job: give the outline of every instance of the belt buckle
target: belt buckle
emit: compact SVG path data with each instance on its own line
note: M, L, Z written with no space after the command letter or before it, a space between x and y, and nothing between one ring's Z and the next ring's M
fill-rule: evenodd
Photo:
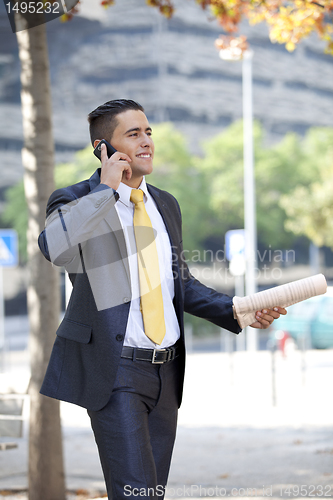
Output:
M167 350L165 349L155 349L157 348L153 349L152 363L153 364L162 364L166 361L164 360L160 361L156 361L156 354L159 352L164 352Z

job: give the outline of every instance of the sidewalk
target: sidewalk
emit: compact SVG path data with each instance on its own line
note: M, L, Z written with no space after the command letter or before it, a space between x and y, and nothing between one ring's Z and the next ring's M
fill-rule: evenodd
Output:
M297 350L284 360L280 353L276 353L276 406L272 406L272 386L271 353L266 351L254 353L237 352L232 354L221 353L191 354L187 355L187 367L183 402L179 415L179 426L166 496L168 500L187 497L196 498L229 496L233 498L270 497L322 496L333 497L333 408L332 390L333 370L333 350L313 351L306 352L305 361L306 371L302 373L302 355ZM79 496L71 495L68 499L100 497L105 488L96 448L85 410L63 402L61 406L63 425L67 489L71 491L86 490L90 495ZM17 449L0 452L0 490L24 490L27 486L27 425L22 439L16 439L19 445ZM20 381L29 374L23 366L18 374L14 361L10 371L0 377L0 382L17 376ZM27 423L28 408L26 404L25 419ZM0 494L0 498L15 499ZM15 496L23 500L27 496Z

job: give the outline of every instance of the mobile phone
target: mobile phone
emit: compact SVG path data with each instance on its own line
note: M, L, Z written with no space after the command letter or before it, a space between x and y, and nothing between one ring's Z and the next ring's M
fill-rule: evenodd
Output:
M94 153L96 157L100 160L101 160L101 146L104 142L105 146L106 144L107 152L108 159L109 158L117 151L109 142L104 139L99 142L94 150Z

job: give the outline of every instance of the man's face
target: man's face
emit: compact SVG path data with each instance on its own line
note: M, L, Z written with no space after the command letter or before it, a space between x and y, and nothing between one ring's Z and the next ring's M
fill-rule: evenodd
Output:
M127 154L132 160L130 164L132 171L132 181L142 178L142 176L150 174L153 169L154 145L151 135L152 131L146 116L141 110L128 110L117 115L116 119L118 123L114 131L110 142L117 151Z

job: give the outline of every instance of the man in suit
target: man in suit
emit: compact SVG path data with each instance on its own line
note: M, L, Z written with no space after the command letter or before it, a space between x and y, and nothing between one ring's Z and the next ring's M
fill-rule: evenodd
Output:
M150 498L163 498L168 475L176 431L177 413L181 400L185 362L183 311L206 319L235 333L241 330L235 317L232 298L204 286L190 274L183 255L180 209L174 196L146 183L145 178L153 169L154 147L151 128L142 107L132 100L115 100L101 105L89 115L91 141L94 147L104 138L117 150L109 159L104 144L101 149L101 166L90 179L54 192L48 201L46 226L39 239L39 245L46 258L56 265L65 266L73 285L73 291L63 320L60 324L41 392L47 396L74 403L87 408L98 447L109 499L145 497ZM286 310L276 307L275 310L258 311L254 328L266 328ZM144 274L157 282L148 291L142 292ZM145 245L153 254L139 248L139 238L147 233L148 239ZM138 210L149 222L136 224L135 219ZM150 267L156 256L157 266L152 274Z

